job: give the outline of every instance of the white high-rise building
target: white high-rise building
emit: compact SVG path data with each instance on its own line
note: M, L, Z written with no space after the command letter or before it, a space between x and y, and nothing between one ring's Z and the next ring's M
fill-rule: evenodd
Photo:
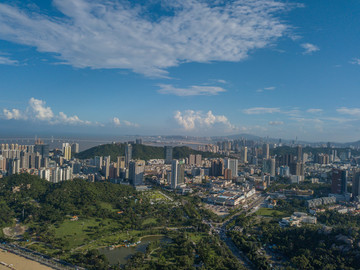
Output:
M103 161L103 157L101 156L95 156L94 160L95 166L99 169L103 168L102 167Z
M247 155L248 150L246 146L243 148L242 157L242 161L245 165L247 162L248 164Z
M232 178L239 176L238 175L238 161L239 160L235 159L226 158L225 161L225 169L230 169L231 171Z
M65 160L71 160L71 145L68 143L63 143L62 145L62 149L63 155Z
M171 176L171 188L174 189L177 187L178 183L178 164L179 164L178 160L174 160L172 161Z
M145 161L143 160L138 160L134 161L131 161L129 164L129 179L132 183L133 186L136 186L143 185L144 172L145 168Z
M171 188L174 189L179 186L184 184L184 175L185 173L184 166L183 162L179 162L178 160L174 160L172 161L171 178Z

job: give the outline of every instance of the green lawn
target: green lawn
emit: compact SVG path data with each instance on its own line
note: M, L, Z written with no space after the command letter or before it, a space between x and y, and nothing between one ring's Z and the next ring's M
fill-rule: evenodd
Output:
M76 221L65 220L58 228L55 228L55 236L62 239L66 240L69 244L69 249L83 244L92 234L96 232L96 228L98 227L100 222L98 222L94 219L80 219Z
M260 208L256 213L256 215L262 216L275 217L282 217L287 215L283 212L269 208Z
M145 194L150 198L148 199L155 200L164 201L168 201L170 200L163 195L163 194L158 191L152 191Z
M92 218L84 219L80 218L76 221L66 220L59 225L55 226L55 237L63 239L68 243L67 247L71 249L72 248L83 245L92 240L98 239L103 236L111 234L112 231L116 230L117 226L116 221L109 219L100 219Z
M143 225L153 224L156 225L157 223L157 222L156 218L148 218L144 220L142 224Z

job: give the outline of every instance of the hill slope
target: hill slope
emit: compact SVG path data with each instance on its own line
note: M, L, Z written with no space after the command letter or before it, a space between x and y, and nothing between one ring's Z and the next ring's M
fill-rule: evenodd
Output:
M125 144L106 144L104 145L100 145L86 150L75 155L78 159L88 159L92 158L96 156L111 156L111 160L114 161L116 160L117 156L125 156ZM150 146L139 144L133 144L133 150L132 155L133 159L141 159L145 160L154 159L164 159L164 147L160 147ZM205 158L216 157L220 157L220 155L209 152L205 152L194 150L186 146L179 147L173 147L173 158L176 159L186 158L191 154L201 154Z

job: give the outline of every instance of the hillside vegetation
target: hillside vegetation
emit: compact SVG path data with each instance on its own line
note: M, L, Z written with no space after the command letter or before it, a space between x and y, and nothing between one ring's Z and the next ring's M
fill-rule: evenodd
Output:
M88 159L92 158L96 156L111 156L111 160L114 161L116 160L118 156L125 156L125 144L106 144L104 145L100 145L86 150L75 155L78 159ZM164 147L149 146L141 144L133 144L132 157L134 159L140 159L144 160L155 159L165 159ZM205 158L216 157L220 157L220 155L209 152L204 152L195 150L185 146L179 147L173 147L173 158L176 159L186 158L191 154L201 154Z

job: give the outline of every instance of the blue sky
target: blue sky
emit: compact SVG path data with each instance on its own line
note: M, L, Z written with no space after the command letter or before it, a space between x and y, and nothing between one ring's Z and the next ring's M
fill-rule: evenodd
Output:
M247 133L263 136L314 141L354 141L360 139L360 107L359 103L360 67L360 4L359 0L303 1L241 0L224 1L168 0L135 1L65 0L41 1L5 1L0 2L0 135L13 134L52 134L65 133L123 135L127 134L160 135L174 134L208 136Z

